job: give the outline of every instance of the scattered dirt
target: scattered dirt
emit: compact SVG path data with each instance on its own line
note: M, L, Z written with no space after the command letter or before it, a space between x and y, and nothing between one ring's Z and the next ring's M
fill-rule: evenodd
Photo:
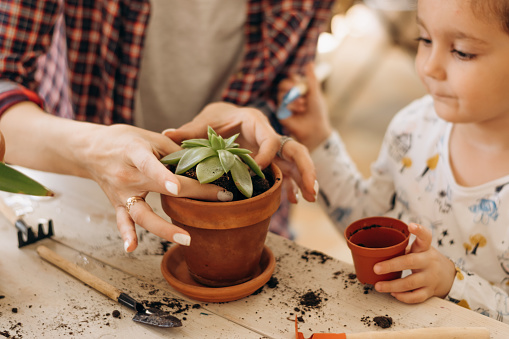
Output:
M143 303L145 307L149 308L153 307L165 311L165 308L170 308L172 313L177 314L184 313L182 314L187 315L187 311L191 308L196 308L195 305L183 304L181 300L174 298L164 297L159 301L151 301L143 300L142 304Z
M385 328L389 328L391 327L393 323L393 319L387 315L385 316L377 316L373 318L374 323L378 326L385 329Z
M323 264L327 261L333 258L321 252L314 250L312 251L307 251L300 257L308 262L310 259L311 258L317 258L319 259L321 264Z
M115 318L120 318L120 312L118 310L114 310L111 315Z
M367 326L371 326L372 323L376 324L375 325L385 329L386 328L390 328L393 324L393 318L387 315L383 316L376 316L371 319L371 317L366 315L361 318L361 322L362 322Z
M279 283L278 279L276 277L272 276L266 284L269 288L273 288L272 289L277 287Z

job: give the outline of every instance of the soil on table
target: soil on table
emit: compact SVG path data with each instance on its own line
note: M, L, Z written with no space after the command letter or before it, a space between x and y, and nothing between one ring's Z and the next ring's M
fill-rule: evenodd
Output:
M274 184L275 178L269 166L265 169L261 171L265 174L265 179L260 177L257 175L252 176L253 190L252 198L267 191ZM237 188L232 177L230 172L227 174L225 174L211 183L221 187L228 191L233 193L233 201L237 201L247 199ZM196 167L194 167L182 174L184 176L195 179L197 180ZM176 165L168 165L167 168L174 173L176 168Z
M386 315L387 316L377 316L373 318L373 320L377 326L381 327L382 328L389 328L391 327L393 323L393 319L390 317Z

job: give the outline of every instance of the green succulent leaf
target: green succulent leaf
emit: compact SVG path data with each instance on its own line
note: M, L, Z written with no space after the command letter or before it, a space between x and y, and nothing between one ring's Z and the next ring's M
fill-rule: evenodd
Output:
M211 128L213 127L208 126L207 135L208 133L208 137L210 140L211 136L211 135L215 135L215 136L219 135Z
M210 143L208 139L187 139L189 140L185 140L181 143L181 147L184 148L203 147L210 147Z
M260 177L264 179L266 177L265 176L258 165L250 155L246 154L239 154L239 157Z
M225 173L219 157L214 156L208 158L201 162L196 166L196 171L197 177L199 182L203 184L212 182L220 177Z
M217 154L212 148L208 147L198 147L190 149L183 155L178 164L175 173L177 174L181 174L185 172L195 166L202 161L212 156L217 156Z
M253 189L252 180L247 166L238 158L236 156L235 159L234 164L231 170L232 177L236 186L241 193L248 198L252 197Z
M241 148L229 148L226 150L233 154L237 155L244 154L249 154L253 153L249 150Z
M225 140L225 148L234 147L236 147L231 145L235 144L238 148L238 144L234 143L234 142L237 138L239 136L239 132L231 137Z
M178 164L178 163L182 157L189 149L183 149L178 151L177 151L165 156L159 161L164 164L169 164L173 165Z
M235 155L226 150L218 150L217 152L219 156L220 161L225 173L228 173L232 167L234 163L235 159Z
M32 195L39 196L53 196L54 193L39 183L22 173L10 167L4 163L0 161L0 190L12 193L16 193Z
M210 140L210 144L212 148L212 149L217 150L224 149L224 141L222 138L222 137L215 135L211 135Z

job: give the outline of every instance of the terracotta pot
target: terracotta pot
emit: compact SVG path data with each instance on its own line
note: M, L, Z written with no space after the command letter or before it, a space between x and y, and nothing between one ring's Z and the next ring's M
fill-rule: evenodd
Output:
M171 218L173 223L189 232L191 239L191 245L184 247L184 254L190 275L198 282L204 285L216 287L236 285L249 280L258 272L260 258L263 250L271 216L275 213L280 204L282 173L276 165L272 164L271 168L274 176L274 185L267 191L255 197L239 201L227 202L209 202L161 195L161 201L164 212Z
M348 246L351 251L356 272L357 278L361 283L368 284L374 284L378 281L387 280L393 280L401 277L401 271L380 275L375 274L372 267L377 263L404 254L409 241L409 235L408 226L403 222L397 219L386 217L370 217L355 221L347 227L344 233Z

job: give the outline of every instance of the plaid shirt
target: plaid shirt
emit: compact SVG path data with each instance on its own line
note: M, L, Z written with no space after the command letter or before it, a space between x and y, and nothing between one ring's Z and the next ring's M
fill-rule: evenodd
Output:
M73 0L15 1L11 0L0 3L0 85L0 114L17 102L29 100L42 104L38 97L43 100L45 109L52 114L73 119L105 124L120 123L133 123L134 96L146 28L149 19L150 7L148 0L79 1ZM248 105L257 107L266 112L273 112L275 108L275 85L290 73L300 72L303 65L314 59L318 35L328 21L333 0L249 0L245 30L247 38L244 58L223 94L223 100L244 106Z

